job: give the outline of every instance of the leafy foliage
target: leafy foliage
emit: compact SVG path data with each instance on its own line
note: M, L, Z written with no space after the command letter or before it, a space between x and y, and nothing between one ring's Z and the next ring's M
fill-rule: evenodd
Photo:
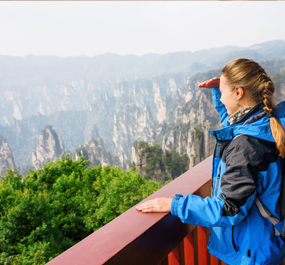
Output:
M10 169L3 176L0 183L0 264L14 265L19 264L44 264L67 249L124 212L148 196L161 187L159 183L141 178L138 172L131 170L124 172L119 168L107 166L103 168L99 166L88 169L88 164L83 157L78 161L73 161L68 155L56 162L50 162L41 169L37 170L31 170L24 179L17 172Z
M198 128L195 127L194 129L197 137L199 138L203 136L203 132Z

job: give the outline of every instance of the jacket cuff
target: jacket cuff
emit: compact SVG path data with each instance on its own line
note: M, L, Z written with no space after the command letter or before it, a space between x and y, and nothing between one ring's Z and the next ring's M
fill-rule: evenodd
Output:
M220 90L219 87L215 87L217 88L211 88L212 94L214 96L219 95L220 94Z
M179 201L182 197L183 199L183 195L179 194L176 194L175 197L173 197L171 205L171 214L177 216L178 216L178 207Z

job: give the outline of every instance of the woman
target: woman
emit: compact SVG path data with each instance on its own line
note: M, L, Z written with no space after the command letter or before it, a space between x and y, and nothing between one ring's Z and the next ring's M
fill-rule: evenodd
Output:
M273 101L274 85L263 68L253 60L241 58L230 62L222 69L220 78L214 78L198 85L211 89L215 106L221 117L223 128L210 132L217 140L213 158L212 187L212 196L204 199L196 195L178 196L171 198L159 198L151 200L137 206L138 210L145 212L168 212L179 217L182 222L203 226L211 227L208 249L210 253L230 265L235 264L280 264L285 257L285 246L284 239L275 235L275 229L272 223L261 215L254 199L258 198L271 214L280 220L279 196L280 196L283 162L285 155L285 132L282 124L285 124L285 101L278 108Z

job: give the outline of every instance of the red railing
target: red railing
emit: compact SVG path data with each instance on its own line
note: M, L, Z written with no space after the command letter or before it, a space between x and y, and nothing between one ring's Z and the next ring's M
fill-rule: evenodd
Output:
M207 238L209 233L208 229L187 224L182 223L179 218L170 214L160 213L146 213L138 212L133 206L132 208L60 255L48 263L48 265L98 265L102 264L113 265L186 265L203 265L207 264L214 265L220 265L225 264L216 258L210 255L207 251ZM212 157L209 157L146 199L147 200L159 197L172 197L177 193L185 195L190 194L194 194L205 197L210 195L211 183Z

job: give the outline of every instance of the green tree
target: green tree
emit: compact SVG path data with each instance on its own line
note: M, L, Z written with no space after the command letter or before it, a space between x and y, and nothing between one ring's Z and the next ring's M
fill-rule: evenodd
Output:
M1 179L0 188L0 264L44 264L70 247L124 212L161 187L159 183L142 179L137 171L131 170L123 172L120 168L107 166L103 168L99 166L87 169L88 162L82 157L77 161L72 161L71 157L67 156L56 162L50 162L38 170L31 170L23 180L17 171L8 170Z

